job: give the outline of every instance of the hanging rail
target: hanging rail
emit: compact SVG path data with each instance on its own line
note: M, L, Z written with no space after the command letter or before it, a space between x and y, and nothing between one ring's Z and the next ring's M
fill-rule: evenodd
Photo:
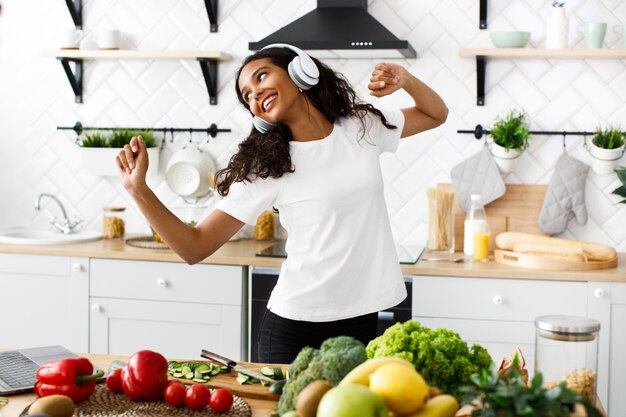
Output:
M596 132L576 131L529 131L528 134L541 135L550 135L571 136L593 136ZM483 128L481 124L477 124L474 130L457 130L457 133L466 134L474 134L475 139L481 139L483 135L487 135L492 132Z
M198 132L206 133L213 138L220 132L231 132L231 129L219 129L215 123L211 124L208 128L180 128L166 127L144 128L101 127L85 127L79 121L73 126L57 126L57 130L73 130L78 136L85 130L109 130L124 129L142 131L148 130L155 131L163 131L165 135L168 131L171 135L175 132L187 132L191 133Z

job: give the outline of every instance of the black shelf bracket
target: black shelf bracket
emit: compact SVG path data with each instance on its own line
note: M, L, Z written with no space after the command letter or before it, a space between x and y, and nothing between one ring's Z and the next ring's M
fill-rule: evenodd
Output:
M218 0L204 0L208 16L210 23L210 32L218 32L217 16L218 4Z
M482 29L486 29L487 27L487 16L488 0L480 0L479 13L479 28Z
M83 69L83 60L63 57L59 57L59 59L73 91L75 95L75 103L83 103L82 91ZM75 65L75 72L72 71L70 64L72 61Z
M217 66L217 60L210 58L197 58L201 68L209 96L209 102L212 106L217 104L217 73L218 75Z
M72 19L77 29L82 29L82 0L65 0L67 6L70 13Z
M481 55L477 55L476 58L477 82L477 106L484 106L485 102L485 94L486 72L486 64L487 58Z

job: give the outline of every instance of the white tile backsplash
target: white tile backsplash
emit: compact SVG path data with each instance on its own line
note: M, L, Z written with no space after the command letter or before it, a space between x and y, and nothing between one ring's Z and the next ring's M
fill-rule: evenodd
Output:
M84 125L208 127L212 122L233 132L220 134L202 145L223 167L251 126L249 113L241 107L234 93L234 75L248 51L248 41L257 41L316 7L316 0L231 0L219 2L219 31L211 34L203 2L195 0L139 0L83 1L84 33L92 45L101 29L120 28L125 44L138 49L157 50L218 49L233 55L232 60L219 63L217 106L208 105L208 94L196 60L153 60L85 61L84 104L74 104L74 95L57 59L41 55L43 50L56 48L59 32L74 27L63 1L30 0L3 0L3 14L0 18L0 195L0 227L35 222L46 226L48 217L34 211L34 199L39 192L53 192L66 202L71 215L77 214L85 219L85 228L101 228L101 207L112 204L127 205L127 229L132 232L148 232L147 223L116 177L96 177L84 174L72 132L56 131L58 125L70 126L80 120ZM490 47L489 30L515 29L532 31L530 47L544 46L545 19L551 8L547 0L502 0L489 2L488 30L478 30L478 0L368 0L369 11L399 37L409 40L418 53L416 60L398 60L439 92L451 111L446 125L402 142L399 153L382 157L388 207L395 237L403 243L424 243L426 238L426 188L450 181L449 172L456 164L480 150L483 142L455 131L472 128L479 123L488 129L496 117L515 107L525 109L535 130L594 130L597 125L611 123L626 127L626 60L489 60L487 70L485 107L476 106L476 60L458 57L459 47ZM583 226L571 221L564 236L610 244L626 252L626 206L617 204L618 198L610 193L618 184L614 175L600 176L590 172L586 187L589 222ZM626 3L622 0L567 1L571 46L584 47L584 39L575 26L585 20L604 19L609 25L605 46L621 48L621 38L612 32L612 25L626 21ZM548 183L562 147L561 137L531 137L531 145L513 172L504 179L509 183ZM161 173L148 181L160 198L183 220L203 217L214 207L215 199L204 199L195 205L187 204L169 189L162 174L172 152L187 141L189 135L181 134L160 153ZM328 59L324 62L345 75L364 99L370 101L366 88L375 59L352 60ZM568 153L586 163L591 163L582 137L568 137ZM382 107L410 106L410 98L402 93L375 102ZM193 134L194 141L206 141L206 134ZM317 56L329 56L323 52L311 52ZM23 31L24 26L39 29Z

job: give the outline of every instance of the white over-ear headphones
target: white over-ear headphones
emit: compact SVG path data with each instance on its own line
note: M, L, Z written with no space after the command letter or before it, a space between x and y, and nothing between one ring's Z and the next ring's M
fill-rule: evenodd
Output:
M278 43L276 44L270 44L262 49L273 48L284 48L292 50L297 54L288 65L288 73L293 82L302 90L307 90L319 83L319 69L311 57L299 48L288 44ZM261 133L265 133L277 125L266 121L259 117L254 116L252 121L255 128Z

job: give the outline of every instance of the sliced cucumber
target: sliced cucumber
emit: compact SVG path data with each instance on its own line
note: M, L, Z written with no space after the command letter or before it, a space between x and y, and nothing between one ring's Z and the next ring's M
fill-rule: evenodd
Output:
M194 372L190 372L192 371L189 372L185 374L184 373L184 378L189 379L193 379L195 377Z
M183 373L181 372L175 372L171 374L173 375L172 376L176 377L177 378L181 378L183 377Z
M270 376L274 379L278 381L278 380L282 380L284 379L284 375L281 367L274 367L272 370L272 375L268 375Z
M246 375L242 374L238 374L238 375L236 378L237 382L242 385L246 384L250 378Z
M262 367L260 371L262 375L269 377L273 377L274 375L272 368L265 366L266 367Z

